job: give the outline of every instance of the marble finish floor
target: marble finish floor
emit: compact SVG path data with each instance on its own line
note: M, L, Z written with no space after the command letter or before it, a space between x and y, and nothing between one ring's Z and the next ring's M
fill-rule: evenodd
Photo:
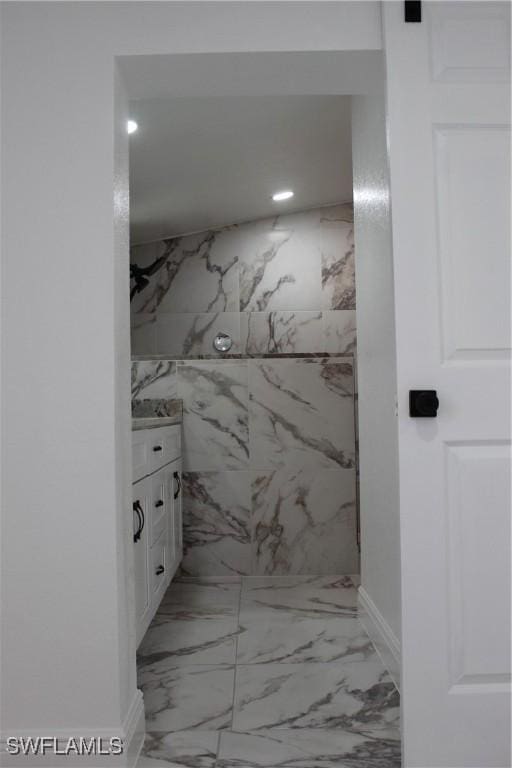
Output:
M170 586L138 651L138 677L145 701L147 737L137 768L165 768L170 766L192 768L400 768L399 695L357 616L357 594L355 582L348 576L266 576L227 580L204 579L176 581Z

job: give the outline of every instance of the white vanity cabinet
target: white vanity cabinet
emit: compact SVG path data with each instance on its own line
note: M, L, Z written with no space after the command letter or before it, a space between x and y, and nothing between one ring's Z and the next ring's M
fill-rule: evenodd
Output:
M182 559L181 459L181 428L178 424L148 429L142 429L132 432L132 454L133 488L132 502L135 584L135 607L138 647L157 609L160 602Z

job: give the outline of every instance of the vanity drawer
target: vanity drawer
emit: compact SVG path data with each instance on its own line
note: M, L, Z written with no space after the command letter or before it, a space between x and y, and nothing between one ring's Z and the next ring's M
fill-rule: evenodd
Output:
M150 486L149 504L150 508L150 524L149 541L151 547L157 541L165 529L166 525L169 506L168 481L167 477L168 473L166 469L162 469L147 479Z
M179 424L170 426L152 429L147 431L148 439L148 451L150 466L150 473L154 471L177 458L181 455L181 428Z
M171 425L149 429L138 430L132 431L132 482L134 483L146 476L155 472L163 466L178 458L181 454L181 425Z
M147 434L147 430L141 430L132 432L132 482L134 483L149 474L150 468Z

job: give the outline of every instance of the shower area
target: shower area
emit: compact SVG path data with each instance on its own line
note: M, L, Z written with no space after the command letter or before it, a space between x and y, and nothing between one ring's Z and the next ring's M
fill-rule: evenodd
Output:
M184 552L182 576L210 577L358 574L357 450L355 404L356 301L352 202L342 202L134 245L131 250L133 284L132 311L132 403L134 416L164 416L172 411L176 398L183 403L183 500ZM219 352L214 341L220 335L228 350Z

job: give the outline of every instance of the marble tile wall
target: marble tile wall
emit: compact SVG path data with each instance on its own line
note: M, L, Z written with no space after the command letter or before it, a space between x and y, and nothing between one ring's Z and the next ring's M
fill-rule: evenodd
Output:
M352 354L356 344L353 209L351 204L341 204L132 247L131 259L139 268L151 268L144 287L134 295L132 302L132 354L189 357L215 354L213 339L219 331L230 334L233 341L232 352L244 354L319 353Z
M358 571L356 528L353 357L321 357L228 359L218 360L147 360L132 363L132 390L134 409L164 413L167 401L176 397L183 399L184 574L192 576L353 574Z
M133 247L132 264L149 269L144 287L132 299L132 355L160 358L134 362L132 373L133 413L138 416L167 415L170 400L181 397L184 409L183 442L185 554L183 573L194 576L265 575L353 573L357 572L353 360L356 345L353 205L341 204ZM212 341L219 331L232 335L232 352L243 359L216 357ZM316 357L282 358L289 353Z

